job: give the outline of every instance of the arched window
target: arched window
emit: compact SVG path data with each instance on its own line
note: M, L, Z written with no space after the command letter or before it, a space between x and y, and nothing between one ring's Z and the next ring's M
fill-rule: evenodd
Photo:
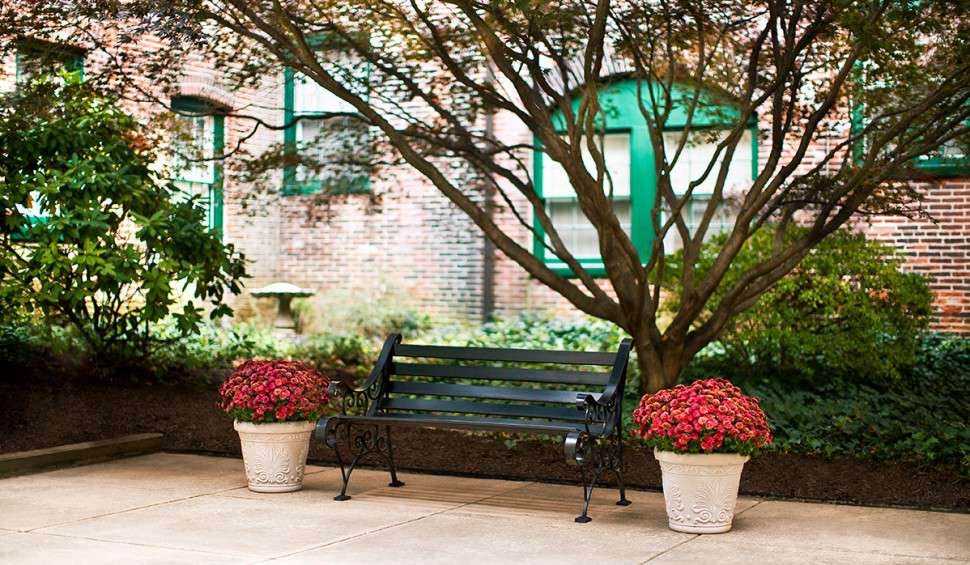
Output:
M221 160L215 158L223 154L225 141L224 128L224 116L218 107L202 98L183 96L172 99L171 106L179 126L175 132L173 169L176 185L188 196L198 196L206 207L208 228L221 232L223 227L223 168Z
M630 235L642 261L648 261L654 237L650 215L655 199L657 182L653 164L654 152L646 123L637 100L638 94L646 97L645 86L638 89L636 81L627 79L610 84L601 91L599 99L603 112L601 147L612 184L603 188L612 190L614 210L620 222ZM600 257L596 231L580 209L575 193L562 167L543 152L537 151L533 163L535 184L553 224L566 245L581 264L594 276L605 276ZM726 130L734 111L729 105L714 104L714 95L704 97L705 103L696 110L690 122L691 135L671 174L671 183L676 193L684 195L690 182L698 178L712 157L719 138L718 130ZM754 124L745 133L730 163L724 195L740 193L748 189L757 171L757 138ZM681 212L689 229L693 230L700 222L713 190L714 176L710 175L702 184L694 189L690 200ZM688 122L686 108L676 106L665 124L664 141L669 160ZM541 239L546 237L540 224L535 220L537 235L533 252L560 274L571 274L570 269L543 244ZM730 205L721 205L707 232L707 236L730 230L735 220ZM664 243L665 252L669 253L682 245L676 230L671 228ZM674 99L687 99L693 90L675 86ZM592 170L591 159L587 166Z

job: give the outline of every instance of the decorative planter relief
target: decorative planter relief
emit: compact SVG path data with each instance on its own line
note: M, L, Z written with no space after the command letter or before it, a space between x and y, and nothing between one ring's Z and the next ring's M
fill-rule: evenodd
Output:
M302 487L310 436L316 423L304 421L255 424L236 420L233 427L239 434L249 490L256 492L270 493L296 491Z
M690 533L721 533L731 530L741 473L748 456L729 453L699 454L681 454L655 449L654 454L661 466L663 487L669 526L673 530Z

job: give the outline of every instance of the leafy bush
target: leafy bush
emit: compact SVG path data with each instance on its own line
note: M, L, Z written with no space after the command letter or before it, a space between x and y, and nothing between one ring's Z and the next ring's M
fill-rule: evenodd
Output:
M295 301L294 306L301 332L305 335L356 335L366 339L383 340L390 333L398 332L410 336L429 330L432 326L431 318L418 312L413 305L413 298L404 291L391 287L382 290L376 289L367 292L335 291L324 292L308 299Z
M117 358L94 360L97 353L70 328L42 325L23 321L0 325L0 373L21 377L59 375L66 378L85 378L121 382L147 382L209 385L223 380L238 362L249 359L291 359L303 361L326 373L366 374L374 361L373 345L355 336L315 336L300 342L278 338L269 330L249 324L237 324L231 327L222 327L209 323L202 323L195 334L183 335L177 330L175 319L167 318L150 326L153 340L167 345L152 349L145 358L137 358L124 352Z
M764 294L755 306L738 316L715 343L700 355L701 362L694 364L688 377L727 372L737 377L755 378L764 374L797 382L821 383L834 377L873 383L899 379L901 372L914 366L919 348L919 337L928 324L932 294L924 278L918 274L902 272L900 259L891 247L866 239L863 235L844 231L833 234L807 255L796 269ZM753 238L744 252L746 262L771 253L771 233L761 232ZM702 257L701 264L710 264L717 247L716 243Z
M759 397L774 434L772 451L826 455L846 455L863 458L917 460L958 467L965 476L970 476L970 340L930 334L922 338L915 367L902 373L898 380L877 386L839 378L815 385L796 388L783 380L764 375L758 379L735 379L746 391Z
M209 324L203 326L197 334L173 338L170 346L154 352L149 360L165 373L172 374L177 367L188 380L206 382L222 380L224 374L237 362L249 359L291 359L305 362L322 371L335 371L358 375L366 374L374 362L374 347L358 336L335 335L327 334L307 337L300 341L279 338L270 331L250 324L237 324L229 328L223 328ZM161 338L176 336L165 332L171 332L171 325L159 325L154 328Z
M102 359L128 353L144 356L152 345L150 325L171 315L180 334L191 333L203 320L202 303L211 303L210 318L231 313L222 301L225 291L239 292L238 280L245 275L243 258L204 225L204 212L196 200L180 198L176 187L154 172L155 151L138 122L75 75L66 74L59 78L41 77L6 97L0 107L0 299L2 310L43 314L45 324L71 326ZM177 290L174 282L193 291L184 295Z
M360 377L368 374L376 360L375 349L371 343L356 335L318 335L313 336L294 346L289 354L292 358L302 360L319 368L336 370Z
M515 318L507 320L499 319L472 330L456 331L451 327L429 334L428 338L438 344L478 347L499 347L533 349L551 349L585 351L611 351L616 349L620 341L627 336L624 331L613 323L589 317L562 318L540 313L524 313Z

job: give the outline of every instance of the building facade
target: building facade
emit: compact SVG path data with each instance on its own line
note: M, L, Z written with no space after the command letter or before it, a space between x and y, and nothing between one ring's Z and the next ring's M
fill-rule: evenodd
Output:
M415 308L436 318L469 321L529 310L571 310L567 303L489 245L474 223L416 171L404 168L371 178L362 172L342 195L329 199L322 214L315 199L321 187L320 173L291 164L268 176L267 187L257 188L243 181L231 165L190 159L179 162L179 155L193 152L208 157L236 148L253 157L281 143L303 151L327 151L327 135L312 118L284 130L253 129L252 116L271 124L286 124L295 116L309 117L348 110L341 100L286 69L254 86L230 90L212 64L200 58L188 58L177 91L153 106L131 104L130 111L147 116L169 111L180 124L181 136L172 140L178 184L207 203L209 224L250 259L248 288L285 280L324 293L335 291L351 293L360 300L379 300L389 288L409 297ZM860 229L895 246L905 258L905 268L926 275L936 296L935 329L970 335L970 164L959 154L945 162L920 162L923 219L884 217L856 224ZM630 82L617 81L610 92L619 111L603 144L614 187L616 213L640 250L650 244L645 235L653 180L644 128L635 121ZM582 215L560 168L536 154L531 165L549 214L571 250L598 276L595 233ZM0 88L9 89L39 70L59 65L82 72L100 72L108 62L78 46L25 41L4 59ZM758 123L753 123L749 136L730 166L729 185L741 192L767 157L758 145ZM556 269L565 269L534 240L542 236L520 223L503 204L494 213L507 232ZM531 133L509 115L497 114L493 133L506 143L532 143ZM713 149L713 140L692 145L673 175L675 181L691 178L691 168L707 161ZM685 213L688 226L698 221L706 199L702 185ZM257 302L245 293L234 300L238 316L249 316L257 309ZM711 232L729 229L734 220L726 208L715 219ZM533 217L523 196L510 198L522 217ZM219 110L246 107L248 118L219 114ZM678 244L673 238L665 247L669 250ZM679 132L671 131L671 144Z

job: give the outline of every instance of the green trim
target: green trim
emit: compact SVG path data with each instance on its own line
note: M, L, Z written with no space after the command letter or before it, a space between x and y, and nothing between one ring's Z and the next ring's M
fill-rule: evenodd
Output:
M606 133L618 133L627 132L630 136L630 167L631 239L643 263L649 260L654 240L651 216L657 189L657 180L653 170L654 151L649 132L636 102L636 86L633 80L625 80L606 87L601 93L601 105L607 115ZM555 257L550 258L544 245L545 232L538 219L538 213L534 211L534 225L533 254L539 258L555 273L569 277L575 276L571 269ZM715 128L731 123L723 118L732 116L732 109L726 105L720 109L701 108L691 121L692 128L698 130ZM533 135L533 143L536 148L533 155L533 177L535 189L540 199L545 203L543 196L543 158L542 143ZM756 179L760 171L758 159L758 131L756 117L750 120L751 138L751 172L752 180ZM592 277L603 277L607 274L600 258L576 258ZM680 131L687 125L686 112L675 107L665 131ZM553 119L560 127L560 131L564 130L562 114L556 114ZM572 104L578 105L578 100Z
M939 177L963 177L970 176L970 157L964 158L938 158L918 160L914 166L918 170L927 174Z
M760 172L759 155L759 131L756 121L751 127L751 148L752 154L751 169L752 181L756 180Z
M323 189L322 181L313 179L301 181L297 179L297 166L285 159L283 169L283 180L281 194L285 196L306 195L318 192ZM296 72L290 67L284 67L283 105L284 109L284 124L290 123L298 116L321 116L325 114L313 113L303 113L297 114L295 110L295 88ZM298 123L284 129L284 156L296 155L299 150L297 135ZM359 184L341 190L340 194L371 194L371 182L370 175L361 176ZM366 69L366 81L370 86L371 74L371 66L368 62ZM322 44L324 40L318 39L316 44ZM370 93L369 88L366 96L369 102Z
M917 158L912 162L913 168L924 174L939 177L959 177L970 176L970 156L963 157L945 157ZM855 136L864 129L866 121L866 112L864 103L850 101L850 135ZM863 138L851 145L851 157L853 164L860 167L865 155L865 139ZM862 82L865 78L861 65L857 65L855 80Z
M173 111L194 115L198 117L212 117L212 135L211 142L213 161L213 171L212 182L204 182L181 180L176 181L196 185L203 185L207 193L208 228L217 231L221 237L223 233L224 221L224 163L222 158L215 158L223 155L225 146L225 116L216 105L204 99L190 96L181 96L172 98L170 106Z
M224 191L224 163L222 159L216 159L214 163L214 182L210 189L210 228L216 230L221 238L224 230ZM220 156L224 154L225 140L225 130L224 126L225 116L221 114L214 114L213 119L213 156Z
M17 43L15 54L15 83L19 83L22 77L24 64L23 55L28 52L32 52L44 61L56 59L60 60L65 70L78 73L80 79L84 79L85 52L81 49L67 45L56 44L31 40L23 40Z
M292 68L286 67L284 71L284 124L289 124L295 117L295 74ZM283 195L301 194L300 190L296 186L296 166L292 164L285 164L283 171ZM284 129L284 151L287 156L295 154L297 149L296 140L296 123Z

